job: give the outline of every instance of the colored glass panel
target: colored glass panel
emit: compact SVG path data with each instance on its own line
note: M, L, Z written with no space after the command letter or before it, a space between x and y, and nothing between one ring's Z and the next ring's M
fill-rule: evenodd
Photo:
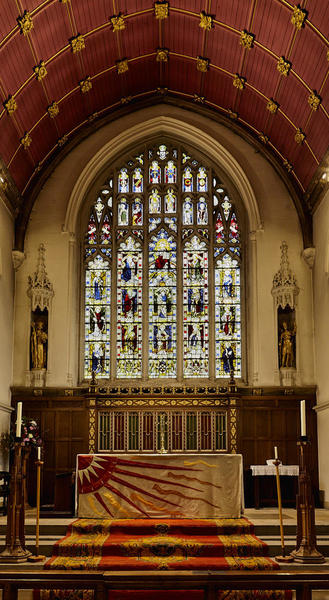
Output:
M220 242L224 240L224 226L222 217L220 213L218 213L215 225L215 233L217 242Z
M165 217L164 219L164 223L171 229L176 232L177 232L177 218L175 217Z
M173 237L162 228L157 234L151 238L149 246L149 376L153 378L176 377L176 243Z
M206 199L202 197L201 196L197 204L197 224L200 225L207 225L208 223L208 208Z
M125 201L121 201L118 205L118 225L121 226L127 226L129 223L129 206L127 202Z
M204 167L201 166L198 170L197 175L197 191L200 192L206 192L208 189L208 180L207 173Z
M161 222L161 217L150 217L149 220L149 231L156 229Z
M149 197L149 211L152 215L152 213L157 213L161 212L161 198L159 193L157 189L153 189L150 194Z
M166 146L162 144L163 145L160 145L158 149L157 154L161 160L163 160L167 157L168 153L168 151Z
M192 225L193 223L193 204L190 198L186 198L183 204L183 225Z
M183 255L183 339L184 377L207 377L209 373L208 368L209 362L208 351L209 353L208 332L208 251L205 242L201 241L196 235L191 240L185 244Z
M140 243L135 240L130 236L126 241L120 244L117 259L117 375L120 378L133 377L140 377L142 373L142 253Z
M100 222L104 207L104 205L101 200L102 199L98 198L94 206L97 217L98 222Z
M118 193L128 193L129 191L129 177L127 168L122 168L119 173L118 178Z
M169 184L176 183L177 175L177 169L174 162L169 160L165 167L164 172L164 180L166 184Z
M100 238L101 244L105 245L110 244L111 240L111 229L108 215L105 215L104 220L102 225Z
M133 171L132 184L132 191L135 193L142 193L143 191L143 174L141 168L137 168Z
M235 377L241 377L241 320L240 297L240 266L238 261L227 254L225 254L222 258L218 259L215 266L215 332L216 344L216 377L228 377L233 369Z
M192 192L193 190L193 174L191 168L188 166L184 169L182 179L182 184L183 192Z
M96 244L97 240L97 234L96 236L97 228L94 215L91 213L89 221L87 228L86 240L88 244Z
M149 169L149 183L152 184L160 184L161 182L161 169L159 165L158 161L152 161L150 166Z
M143 205L141 201L139 200L135 200L137 201L133 202L132 209L132 225L135 226L142 226L143 224Z
M167 192L164 198L164 209L166 213L175 213L176 211L177 196L174 192L174 190L170 188Z
M109 268L109 263L98 255L95 259L89 262L86 272L85 287L85 378L91 378L93 370L99 378L109 376L110 343L110 311L111 289L111 274Z

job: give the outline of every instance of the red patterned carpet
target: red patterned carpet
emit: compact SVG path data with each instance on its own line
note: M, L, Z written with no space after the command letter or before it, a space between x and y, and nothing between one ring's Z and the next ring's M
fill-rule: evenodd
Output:
M245 518L240 519L196 520L185 519L173 520L155 520L151 519L121 520L78 519L70 525L66 536L54 545L53 555L44 568L53 569L141 570L167 569L186 570L277 569L278 565L268 557L268 546L255 536L253 524Z

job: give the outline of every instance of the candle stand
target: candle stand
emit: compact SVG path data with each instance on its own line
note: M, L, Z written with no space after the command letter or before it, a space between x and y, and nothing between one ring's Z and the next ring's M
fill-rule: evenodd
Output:
M310 441L306 436L302 436L297 443L299 455L299 467L298 494L296 499L297 517L297 534L296 549L291 552L291 555L296 562L312 564L325 562L325 558L318 550L316 544L315 515L314 500L308 466L310 453Z
M40 562L46 559L45 555L39 555L39 531L40 509L40 493L41 471L42 465L45 463L39 459L35 462L37 469L37 491L36 498L37 502L36 511L36 534L35 551L35 555L28 556L28 561L33 562Z
M12 563L25 562L31 553L25 548L25 506L24 483L26 475L26 461L22 455L26 450L21 445L20 437L15 443L14 448L14 458L10 470L11 474L9 499L7 517L7 523L6 544L4 549L0 554L0 562Z

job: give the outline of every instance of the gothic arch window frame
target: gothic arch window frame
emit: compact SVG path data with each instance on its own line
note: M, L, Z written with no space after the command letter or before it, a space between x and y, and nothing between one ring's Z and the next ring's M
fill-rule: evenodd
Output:
M81 308L80 347L80 381L87 381L84 368L85 360L85 270L86 264L85 255L85 234L91 209L103 190L108 191L108 182L112 176L113 186L113 206L113 223L117 216L116 203L114 199L117 193L116 186L118 172L132 158L147 152L149 148L164 144L170 148L179 148L179 152L186 152L201 165L205 166L211 175L216 174L222 185L223 195L227 195L235 210L239 226L241 255L240 268L241 279L240 284L241 330L241 357L242 361L241 380L246 380L247 370L247 345L246 298L245 289L247 257L246 252L247 248L246 239L247 214L235 186L219 165L205 156L204 152L183 141L165 135L161 136L157 135L142 143L138 143L129 147L118 155L110 164L103 168L94 181L87 194L79 215L81 236L81 297L80 304ZM185 377L182 372L182 366L178 364L179 374L173 377L163 378L149 377L145 366L149 354L145 343L142 350L143 372L138 381L151 383L175 383L179 382L199 384L209 382L213 383L225 380L215 376L215 331L210 331L209 357L213 367L209 375L202 377ZM115 334L116 330L116 319L117 295L113 284L111 289L110 318L110 325L111 331L109 376L103 379L113 382L124 383L124 379L117 376L115 368L115 356L117 341ZM215 324L214 311L214 268L210 275L212 301L209 297L209 327ZM179 342L179 355L183 347L182 315L179 314L183 310L180 302L178 314ZM182 298L182 278L178 275L177 293ZM181 205L180 201L187 193L177 189L177 202ZM177 181L181 180L182 169L178 166L178 174ZM143 324L145 330L147 319L144 309ZM214 259L211 255L209 263L211 265ZM117 251L117 247L113 254L113 259L118 259L114 255ZM144 202L146 202L146 191L144 191ZM143 225L142 229L146 232L147 226ZM212 216L209 210L209 223ZM184 245L181 239L178 244ZM113 273L117 270L114 264ZM214 226L209 225L210 231L212 226L214 231ZM143 269L145 277L145 265ZM191 239L191 235L186 238Z

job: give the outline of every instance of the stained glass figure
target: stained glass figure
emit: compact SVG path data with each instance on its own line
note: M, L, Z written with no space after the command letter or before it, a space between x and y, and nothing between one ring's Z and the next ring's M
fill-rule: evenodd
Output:
M192 225L193 223L193 204L190 198L186 198L184 201L183 206L183 225Z
M162 145L164 144L160 145L158 150L157 153L160 159L163 160L167 157L168 153L168 151L166 145Z
M129 177L127 168L122 168L119 173L118 178L118 193L128 193L129 191Z
M99 377L109 377L110 339L110 324L111 274L109 268L109 262L98 256L89 262L86 272L85 299L85 377L90 378L94 370Z
M133 202L132 209L132 225L135 226L142 226L143 224L143 205L141 201L139 200L135 200L137 201Z
M191 169L188 165L184 170L183 172L182 181L183 192L192 192L193 190L193 174Z
M215 322L216 354L216 377L228 377L233 368L235 377L241 377L241 329L240 306L240 266L238 261L226 253L223 257L217 260L215 268Z
M177 175L177 169L174 162L169 160L165 167L164 172L164 179L166 184L169 184L176 183Z
M118 207L118 225L121 226L127 226L129 223L129 206L125 199L121 199L123 200L119 202Z
M111 229L108 215L105 215L101 230L101 234L100 238L101 244L106 244L104 245L110 244L111 240Z
M149 211L152 215L152 213L157 213L161 212L161 198L159 193L157 189L152 189L151 193L149 196Z
M140 243L130 236L126 240L120 244L117 259L117 375L119 378L132 377L140 377L142 373L142 365L141 361L142 353L142 252Z
M215 225L215 233L217 242L220 242L224 240L224 226L221 214L219 213L218 213Z
M158 377L176 377L176 243L173 237L162 228L157 234L151 238L149 248L149 376L153 378Z
M238 225L236 216L234 212L232 212L230 220L230 229L229 242L234 244L238 242L239 240L239 236Z
M86 238L87 244L95 244L97 240L96 231L97 233L97 228L94 215L91 213L88 225L87 230Z
M207 225L208 223L208 211L207 202L205 198L204 197L200 197L198 202L197 205L197 224L200 225Z
M95 204L95 210L98 222L100 222L102 214L104 207L104 205L100 198L98 198Z
M208 180L207 173L205 168L201 166L198 170L197 175L197 191L200 192L206 192L208 188Z
M166 213L172 213L176 212L176 205L177 197L172 188L170 188L167 192L164 198L164 208Z
M143 191L143 174L141 168L137 167L133 172L132 181L132 191L135 193L142 193Z
M149 231L151 231L155 229L160 225L161 221L161 217L150 217L149 220Z
M155 161L152 161L150 166L149 169L149 183L152 184L160 184L161 182L161 169L158 161L153 160Z
M230 212L230 210L232 206L227 197L226 195L222 204L222 206L224 214L225 219L228 220Z
M183 309L183 337L184 377L207 377L209 373L208 368L209 363L208 354L209 349L208 340L208 251L205 242L201 241L197 236L193 236L193 238L185 244L183 255L183 296L184 300Z

